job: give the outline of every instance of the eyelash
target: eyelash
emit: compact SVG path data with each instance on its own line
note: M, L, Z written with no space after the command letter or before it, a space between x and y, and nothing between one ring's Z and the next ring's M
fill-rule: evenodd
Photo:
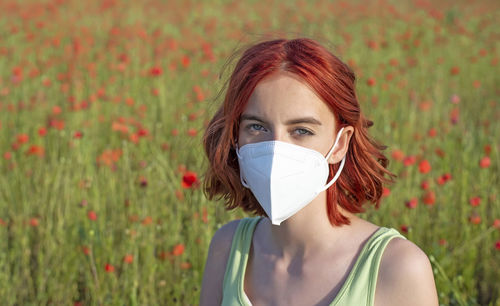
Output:
M314 133L307 129L303 128L297 128L293 131L305 131L305 133L298 133L299 136L310 135L314 135ZM247 127L248 130L255 131L261 131L261 129L257 129L253 130L253 128L257 126L263 129L265 129L262 125L258 124L249 124Z

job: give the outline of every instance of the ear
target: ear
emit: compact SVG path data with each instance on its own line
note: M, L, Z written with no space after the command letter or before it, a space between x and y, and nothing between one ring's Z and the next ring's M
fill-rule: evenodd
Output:
M336 147L330 156L328 160L328 163L333 164L339 163L345 155L347 152L349 146L350 140L354 132L354 128L351 126L346 126L342 132L342 133L336 146Z

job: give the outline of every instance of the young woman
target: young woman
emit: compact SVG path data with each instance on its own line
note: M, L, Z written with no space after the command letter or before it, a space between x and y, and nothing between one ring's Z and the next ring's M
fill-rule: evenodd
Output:
M377 226L356 216L366 201L379 205L383 184L392 181L393 174L386 169L388 161L381 151L383 147L368 136L367 128L373 124L363 116L354 91L355 76L349 67L314 40L304 38L291 40L281 39L262 42L248 48L239 60L231 76L223 103L207 127L203 142L210 163L203 185L209 199L224 199L227 209L239 207L258 216L229 222L217 231L211 241L203 279L200 305L438 305L432 269L427 256L414 244L403 237L394 229Z

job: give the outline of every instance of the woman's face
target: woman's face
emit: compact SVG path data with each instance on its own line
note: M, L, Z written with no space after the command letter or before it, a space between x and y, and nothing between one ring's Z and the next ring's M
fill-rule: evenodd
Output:
M278 73L267 77L257 84L240 118L238 143L239 147L252 143L275 140L295 144L315 150L326 156L334 143L336 135L336 125L334 115L327 105L306 85L291 73Z

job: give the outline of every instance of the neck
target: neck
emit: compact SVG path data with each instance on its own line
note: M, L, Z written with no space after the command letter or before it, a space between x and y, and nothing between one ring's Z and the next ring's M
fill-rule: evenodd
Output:
M349 230L349 226L332 226L328 219L326 205L326 192L322 192L310 203L290 218L284 221L278 226L272 225L269 221L267 224L270 228L271 235L269 243L274 249L275 254L280 254L285 258L292 258L297 256L306 257L326 251L338 246L337 242L344 237L345 233ZM349 218L353 222L357 217L341 208L337 205L343 215Z

